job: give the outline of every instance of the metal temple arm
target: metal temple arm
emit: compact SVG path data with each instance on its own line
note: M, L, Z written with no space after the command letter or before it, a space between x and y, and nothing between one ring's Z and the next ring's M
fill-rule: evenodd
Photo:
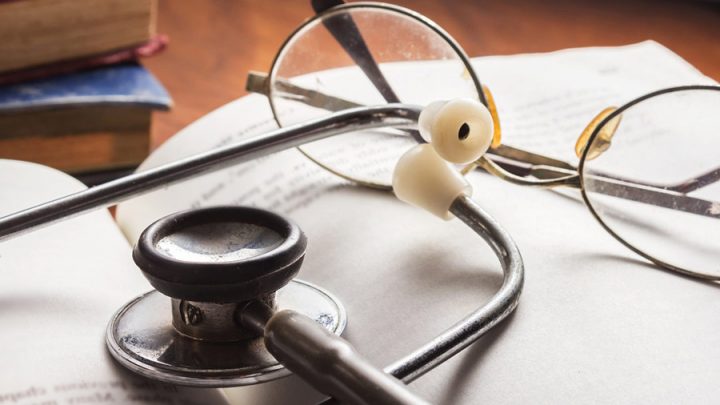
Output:
M385 77L380 70L378 65L368 47L359 29L355 23L350 13L338 15L333 18L322 19L322 23L340 45L350 57L361 69L381 95L386 102L391 103L400 103L399 99ZM343 0L314 0L311 2L315 13L321 13L326 12L337 6L344 4Z
M532 176L544 180L566 176L570 171L577 172L577 168L568 163L541 155L505 145L492 149L489 153L492 159L505 169L519 176ZM666 190L686 194L697 190L720 181L720 167L706 172L692 178L671 184L663 183L648 183L616 176L606 173L597 173L598 176L631 184Z
M362 104L357 103L300 86L294 84L288 80L280 79L275 79L275 91L279 93L284 98L300 102L306 105L327 110L327 111L336 112L346 109L363 107ZM268 77L265 73L252 71L248 73L246 84L246 90L251 92L269 96L269 86Z
M703 216L714 218L720 218L720 203L690 196L668 188L661 188L598 173L583 176L585 192L594 192L609 196ZM549 166L541 165L529 167L521 165L512 165L503 160L497 161L492 156L486 156L477 161L477 165L492 174L512 183L521 185L545 187L565 186L580 188L580 176L575 171ZM539 180L527 180L523 174L515 175L514 170L525 171L528 175L539 176ZM591 190L586 186L589 181L593 184Z
M720 181L720 168L716 168L693 178L671 185L664 186L664 188L681 193L686 194L717 182Z
M694 197L668 189L663 189L635 184L592 174L588 174L584 176L584 183L592 182L593 186L590 191L585 185L585 192L591 191L605 195L680 211L703 216L720 219L720 202L716 202Z

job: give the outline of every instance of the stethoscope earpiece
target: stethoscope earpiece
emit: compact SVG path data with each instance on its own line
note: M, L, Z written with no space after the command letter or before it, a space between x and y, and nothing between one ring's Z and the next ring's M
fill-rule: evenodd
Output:
M121 364L144 376L174 384L208 387L247 385L279 378L290 373L268 350L263 341L263 325L274 313L287 309L306 316L333 334L340 335L346 324L346 313L339 301L329 293L309 283L294 279L303 261L307 242L298 226L278 215L261 209L245 207L215 207L178 213L163 218L149 226L142 234L133 252L135 262L156 290L135 298L116 313L108 326L106 340L111 353ZM258 308L262 308L268 319L256 320Z

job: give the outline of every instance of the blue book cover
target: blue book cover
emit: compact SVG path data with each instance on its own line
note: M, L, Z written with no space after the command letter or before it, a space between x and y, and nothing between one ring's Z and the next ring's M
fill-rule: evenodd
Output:
M132 105L164 110L169 109L172 104L172 100L166 90L153 75L137 63L125 63L32 81L3 86L0 86L0 113L7 113L43 109L67 107L78 107L101 104L108 105Z

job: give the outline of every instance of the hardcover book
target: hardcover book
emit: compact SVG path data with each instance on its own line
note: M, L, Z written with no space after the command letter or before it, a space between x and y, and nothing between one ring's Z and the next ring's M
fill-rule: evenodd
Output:
M132 47L148 42L155 32L155 18L157 5L155 0L0 0L0 72L14 71L59 61L72 60Z
M12 159L33 161L74 173L92 170L107 169L137 165L146 157L149 151L149 139L152 110L167 110L172 104L170 96L160 83L146 69L135 63L127 63L17 84L0 87L0 157Z

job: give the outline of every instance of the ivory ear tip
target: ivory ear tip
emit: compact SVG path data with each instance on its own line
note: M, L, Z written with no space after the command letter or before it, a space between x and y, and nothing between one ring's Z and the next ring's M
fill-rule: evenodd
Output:
M431 141L437 152L441 157L451 162L459 164L465 164L476 160L487 151L493 141L494 126L492 117L488 109L480 102L468 99L456 99L446 103L434 113L432 125L430 125Z
M471 187L464 177L453 167L440 157L430 144L416 145L403 155L398 162L393 177L393 188L397 197L401 200L426 210L443 219L451 219L452 215L449 211L450 207L458 196L471 194Z
M436 101L425 107L421 113L418 122L419 131L429 143L415 146L403 155L396 166L393 176L393 188L397 197L401 200L424 209L443 219L449 219L453 216L449 211L452 204L458 196L471 194L472 190L468 182L449 162L463 164L475 161L487 151L493 139L493 119L487 108L480 102L468 99L456 99L448 101Z
M418 128L421 135L426 142L431 143L431 128L434 122L438 111L448 102L444 100L439 100L441 101L436 101L429 104L423 108L418 119Z

